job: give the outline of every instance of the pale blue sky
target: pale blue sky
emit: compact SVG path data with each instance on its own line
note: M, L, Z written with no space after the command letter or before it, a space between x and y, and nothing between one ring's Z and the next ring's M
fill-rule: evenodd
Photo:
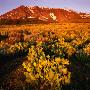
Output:
M6 13L6 12L15 8L21 5L25 5L32 6L30 5L35 6L37 6L35 5L40 6L55 7L56 8L68 8L72 9L76 11L86 12L90 12L90 0L0 0L0 15Z

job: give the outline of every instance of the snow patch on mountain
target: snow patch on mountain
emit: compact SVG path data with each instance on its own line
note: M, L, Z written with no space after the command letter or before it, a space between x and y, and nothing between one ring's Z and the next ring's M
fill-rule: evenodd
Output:
M49 19L47 17L43 16L41 16L45 19Z
M29 9L33 9L35 7L33 6L25 6L29 8Z
M55 13L50 13L50 17L54 20L56 20L57 17L53 14Z
M46 21L49 19L47 17L43 16L42 16L38 18L41 20Z
M33 10L29 10L33 13L35 12Z
M36 18L34 17L30 17L32 16L28 17L29 18Z
M73 10L68 8L61 8L69 12L73 12Z

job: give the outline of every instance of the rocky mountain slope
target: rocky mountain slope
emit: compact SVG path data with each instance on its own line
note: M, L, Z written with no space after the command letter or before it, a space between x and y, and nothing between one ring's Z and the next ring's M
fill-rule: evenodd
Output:
M35 23L36 21L36 23L39 22L60 22L65 21L63 22L67 21L71 21L69 20L73 21L78 19L82 19L82 15L72 10L63 9L59 8L49 8L45 7L31 6L25 6L21 5L23 6L18 7L15 9L13 9L13 10L6 13L0 16L0 19L3 20L8 20L10 23L10 20L15 21L13 22L19 21L17 22L22 22L22 21Z

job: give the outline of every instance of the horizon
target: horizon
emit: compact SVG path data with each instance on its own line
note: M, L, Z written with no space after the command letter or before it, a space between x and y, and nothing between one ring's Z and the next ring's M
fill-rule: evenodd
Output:
M80 1L76 0L72 2L72 0L60 0L62 1L58 0L53 1L55 0L36 0L38 1L34 0L14 0L16 1L11 0L7 0L7 3L6 0L2 0L4 1L0 0L0 12L1 10L0 15L2 15L16 8L22 6L20 5L29 6L35 6L44 7L53 8L57 8L68 9L73 10L77 12L90 13L90 8L89 10L90 7L89 2L90 4L90 0L78 0Z

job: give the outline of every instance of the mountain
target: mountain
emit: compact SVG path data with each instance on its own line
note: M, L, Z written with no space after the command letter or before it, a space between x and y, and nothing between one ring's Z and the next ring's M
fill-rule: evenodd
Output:
M17 23L15 22L19 23L22 22L37 23L42 23L46 22L44 23L51 22L63 22L70 21L74 21L78 19L81 19L82 17L81 15L76 12L72 10L67 9L55 8L50 8L44 7L32 6L34 7L30 6L25 6L21 5L23 6L18 7L15 9L13 9L13 10L6 13L0 16L0 21L3 23L11 23L9 24L13 23Z

